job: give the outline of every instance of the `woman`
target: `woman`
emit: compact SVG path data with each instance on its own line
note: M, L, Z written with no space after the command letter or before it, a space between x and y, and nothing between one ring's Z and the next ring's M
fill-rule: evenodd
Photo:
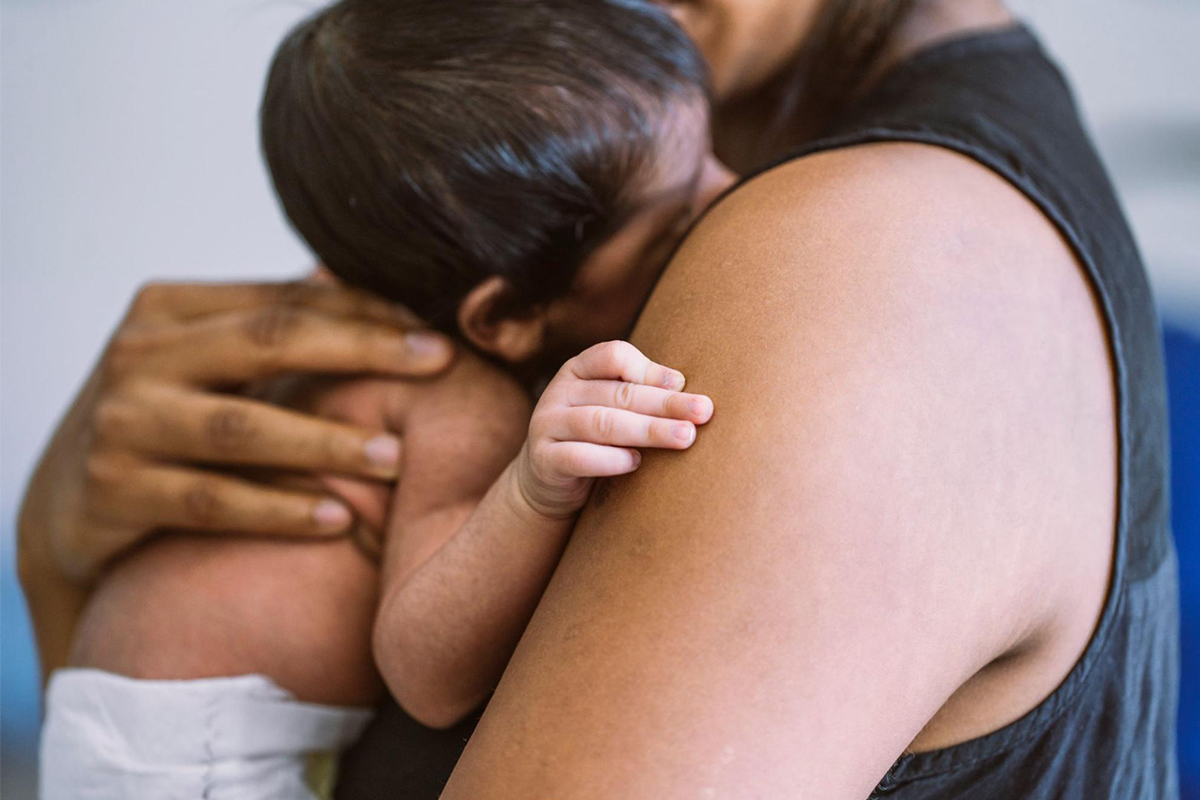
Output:
M1173 721L1177 674L1174 559L1166 520L1163 385L1156 321L1135 247L1059 77L1030 36L993 0L682 0L671 7L708 57L716 89L718 154L751 176L700 221L654 291L631 341L684 372L724 410L688 458L670 466L648 457L635 484L615 483L592 501L518 650L442 796L771 796L943 798L951 797L1175 797ZM310 457L311 435L277 434L267 409L197 392L196 385L224 386L278 369L325 369L349 324L346 296L331 288L317 311L292 312L251 290L238 302L210 291L152 292L118 334L105 362L115 384L90 384L31 485L21 526L23 574L44 658L51 657L88 574L155 525L206 522L206 528L308 533L316 497L277 494L224 477L159 467L119 493L86 477L87 431L111 400L169 381L169 397L256 423L255 456L241 452L241 422L185 433L159 457L382 474L353 464L370 434L320 428L357 446L336 465ZM437 794L464 734L424 735L392 717L347 762L340 792L346 796ZM270 358L230 360L227 374L165 379L169 356L239 341L262 328ZM107 454L143 464L146 417L131 410L105 437ZM102 499L103 526L78 504L50 503L51 491ZM350 523L323 505L330 531ZM377 368L382 362L360 357L349 369Z

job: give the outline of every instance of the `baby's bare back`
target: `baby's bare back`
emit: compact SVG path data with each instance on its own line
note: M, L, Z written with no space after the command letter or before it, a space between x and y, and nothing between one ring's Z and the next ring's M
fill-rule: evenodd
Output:
M372 662L371 634L379 592L378 570L349 538L321 541L180 533L171 533L155 538L114 565L94 591L75 634L71 666L90 667L144 679L184 679L262 673L303 700L340 705L371 704L381 695L383 685ZM377 429L391 427L387 405L408 389L401 381L366 380L294 382L284 403L309 412Z
M372 705L383 690L371 656L371 633L378 592L377 570L348 539L324 542L258 539L172 533L155 540L119 562L100 584L83 615L74 644L71 665L95 668L144 679L184 679L262 673L303 700L340 705Z

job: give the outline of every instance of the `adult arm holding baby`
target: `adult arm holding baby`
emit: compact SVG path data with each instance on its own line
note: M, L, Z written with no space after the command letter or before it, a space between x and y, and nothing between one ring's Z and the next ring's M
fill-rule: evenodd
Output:
M18 569L34 624L44 676L66 662L77 618L106 563L163 527L269 536L343 536L352 528L353 513L329 492L280 488L251 481L228 470L231 465L353 475L372 480L393 480L399 465L400 442L387 432L320 419L220 390L287 372L378 373L405 378L435 374L448 366L454 350L446 336L420 331L405 310L339 285L298 282L271 284L150 284L141 290L54 435L26 491L18 526Z

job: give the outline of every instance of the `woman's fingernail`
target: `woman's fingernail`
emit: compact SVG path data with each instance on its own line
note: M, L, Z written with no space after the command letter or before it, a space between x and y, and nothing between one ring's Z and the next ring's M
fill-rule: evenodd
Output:
M350 511L343 505L336 501L326 499L317 503L313 510L313 518L321 528L335 530L347 526L351 521L352 517Z
M685 378L682 373L674 370L666 370L663 381L663 388L676 391L682 390L685 384Z
M445 337L434 333L426 332L410 332L405 335L405 342L410 351L418 355L427 356L437 356L446 354L449 350L450 346Z
M397 438L387 435L379 435L369 440L364 447L364 452L368 461L380 467L393 468L397 466L400 458L401 448L400 442Z
M691 443L695 437L695 427L687 423L681 423L672 426L671 431L672 435L679 440Z

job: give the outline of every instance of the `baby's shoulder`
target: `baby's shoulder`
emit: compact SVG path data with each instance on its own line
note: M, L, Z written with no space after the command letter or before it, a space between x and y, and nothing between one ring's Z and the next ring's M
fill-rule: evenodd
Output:
M416 508L444 507L449 503L478 500L520 450L526 438L533 403L527 392L511 375L466 350L459 352L453 367L438 377L409 385L404 403L395 407L389 426L402 436L404 459L400 484L409 514Z
M408 433L415 427L452 426L466 429L519 427L523 432L532 410L532 398L513 376L466 349L461 349L450 368L441 374L427 378L410 378L379 376L298 376L273 394L270 399L303 412L356 425Z
M398 431L410 446L417 447L423 452L434 450L442 454L460 452L463 457L486 458L486 452L510 453L520 449L529 426L529 416L533 414L533 400L529 393L510 373L463 348L455 357L455 364L438 377L409 383L403 397L396 395L388 426Z
M403 399L397 395L398 404L393 408L395 428L403 430L416 424L428 424L433 420L476 427L480 425L511 425L518 422L524 428L532 411L532 399L527 391L510 373L470 351L461 349L449 371L432 378L408 383Z

